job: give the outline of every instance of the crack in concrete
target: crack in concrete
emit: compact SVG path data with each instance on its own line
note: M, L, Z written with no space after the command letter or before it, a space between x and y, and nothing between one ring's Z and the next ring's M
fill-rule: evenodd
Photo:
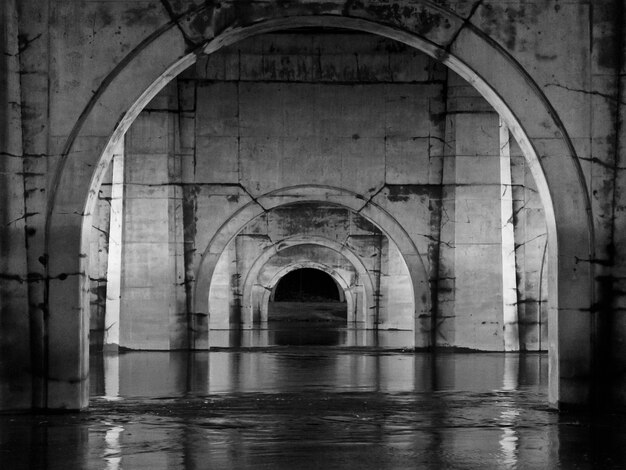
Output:
M19 45L17 54L14 56L18 56L27 49L29 48L32 43L41 37L42 37L42 33L39 33L31 39L27 39L26 37L22 35L18 35L18 37Z
M606 259L592 258L588 259L577 257L579 256L574 256L575 262L576 264L581 263L586 263L598 265L603 266L611 266L613 262L613 258ZM598 276L598 280L599 279L603 278L600 276Z
M568 91L590 95L599 96L604 98L610 101L612 101L621 105L626 105L626 101L621 101L621 93L617 92L613 95L607 93L603 93L596 90L587 90L575 88L570 87L553 82L548 84L544 85L544 88L551 87L556 87L564 89Z
M91 227L99 232L100 232L107 237L108 237L109 234L108 231L105 230L98 227L94 225Z
M616 166L613 164L607 163L602 161L597 157L579 157L580 160L587 161L591 163L597 164L607 169L612 170L618 170L616 171L626 170L626 167L620 166Z
M387 186L386 184L383 184L375 193L370 196L356 213L361 216L361 213L366 207L372 203L373 199L379 195Z
M250 192L242 183L238 183L238 185L250 199L262 209L264 213L269 213L269 210L264 207L258 200L258 199L253 196Z
M521 243L517 244L514 245L514 251L517 251L517 249L529 243L542 237L547 237L547 233L542 233L538 235L525 241Z
M2 151L1 153L0 151L0 156L3 156L15 158L23 158L23 155L6 152Z
M23 215L7 223L6 226L9 226L16 223L21 220L25 220L29 218L30 217L40 214L40 212L34 212L28 213L28 212Z
M464 28L468 25L478 9L482 4L484 0L478 0L473 4L469 14L463 21L463 23L459 29L457 30L448 44L445 48L445 52L450 52L451 48L458 38Z
M449 248L454 248L454 245L449 242L446 242L432 235L422 234L417 234L417 235L425 238L433 242L438 244L443 245Z
M161 0L162 5L168 14L171 20L176 26L180 32L186 44L194 48L198 45L189 37L180 23L180 19L187 15L190 12L186 12L181 15L177 17L174 12L170 4L167 0Z

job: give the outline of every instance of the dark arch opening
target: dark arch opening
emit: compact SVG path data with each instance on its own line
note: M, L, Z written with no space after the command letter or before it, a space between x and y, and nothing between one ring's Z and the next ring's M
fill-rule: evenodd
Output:
M290 272L280 279L275 289L274 296L274 302L340 302L341 296L337 284L331 276L323 271L317 269L307 268L302 268Z
M274 289L273 295L268 307L268 324L270 331L271 342L278 345L296 345L300 346L317 345L334 345L341 344L345 339L345 332L337 328L345 328L347 320L347 305L342 292L332 276L321 270L310 268L301 268L290 272L280 279Z

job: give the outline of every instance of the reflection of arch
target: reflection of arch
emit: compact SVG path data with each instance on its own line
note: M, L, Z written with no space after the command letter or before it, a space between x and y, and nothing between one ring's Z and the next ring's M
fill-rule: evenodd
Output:
M339 285L345 295L348 313L354 308L355 298L348 282L338 273L333 269L323 264L311 261L305 261L292 264L283 268L276 273L269 283L268 288L263 290L262 296L260 304L261 310L261 321L267 323L269 315L269 305L271 294L282 278L291 272L305 268L316 269L326 273Z
M88 405L88 314L89 310L87 242L97 192L114 149L140 111L171 79L195 61L196 52L186 53L187 43L176 27L184 28L199 42L210 39L203 51L210 52L254 34L304 26L326 26L358 30L384 36L412 46L439 60L476 87L502 117L520 145L532 171L545 207L549 243L548 284L550 343L550 402L585 403L589 397L591 345L591 316L593 301L593 264L577 261L595 258L593 251L594 242L589 199L584 177L573 146L561 121L539 86L517 61L478 27L448 9L425 0L413 0L402 15L392 10L397 4L331 1L282 3L279 7L271 3L225 3L218 8L203 6L190 10L179 25L171 23L154 32L129 53L102 82L85 107L67 139L51 186L46 221L46 321L45 382L34 385L47 394L41 406L53 408L82 408Z
M267 193L246 204L237 211L226 221L209 242L203 254L197 272L194 293L194 311L196 315L205 311L208 304L208 297L212 278L219 259L227 245L250 221L267 211L291 203L312 201L335 204L349 209L359 214L378 227L399 250L409 272L412 281L415 322L414 326L416 346L426 346L429 315L420 316L430 311L429 286L428 275L422 259L415 245L403 227L388 213L378 205L360 195L344 189L318 185L308 185L285 188ZM206 324L194 326L197 342L206 341ZM364 323L372 325L374 320L367 318Z
M364 289L364 294L363 304L360 309L361 319L355 309L359 306L353 302L348 304L349 322L356 321L373 326L373 319L367 317L366 312L370 311L375 304L374 295L374 282L362 260L345 245L326 238L310 236L312 237L294 237L286 239L266 249L254 263L246 276L243 286L243 310L242 314L250 324L254 316L254 308L253 293L257 280L262 269L272 257L284 250L299 245L317 245L325 247L338 253L346 259L354 268ZM261 310L260 314L262 322L266 318ZM342 286L345 294L346 289ZM265 291L264 287L259 288Z

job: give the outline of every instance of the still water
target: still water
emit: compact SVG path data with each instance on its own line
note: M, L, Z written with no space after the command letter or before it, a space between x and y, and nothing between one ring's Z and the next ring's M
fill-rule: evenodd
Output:
M626 468L626 426L622 416L558 415L547 408L547 356L542 354L480 353L475 354L441 353L436 355L378 348L362 349L307 345L270 348L235 348L206 352L132 352L92 356L91 407L87 412L51 415L0 415L0 469L9 469L307 469L552 469Z

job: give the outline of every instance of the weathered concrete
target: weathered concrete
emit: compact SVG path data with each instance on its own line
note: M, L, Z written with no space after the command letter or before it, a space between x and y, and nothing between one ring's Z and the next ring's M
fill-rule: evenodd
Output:
M32 376L33 406L57 408L85 406L88 363L89 259L87 250L93 208L114 147L139 112L166 83L196 60L195 47L211 52L256 33L299 26L344 27L383 35L416 47L445 64L477 88L511 129L525 159L524 172L532 175L545 210L547 240L545 272L529 282L542 296L528 296L548 316L549 338L544 343L545 328L521 342L532 347L548 344L551 352L551 402L582 404L611 390L609 403L623 403L623 329L620 281L624 276L626 253L620 239L623 175L620 157L624 139L624 6L622 1L561 4L555 1L455 3L445 6L425 1L385 3L375 1L277 4L269 1L244 5L223 1L219 9L187 1L169 3L152 1L68 3L28 0L19 1L17 27L6 28L3 44L9 63L19 47L21 129L3 117L2 128L22 144L21 160L22 176L11 170L2 212L27 215L22 237L4 224L0 238L9 245L11 269L23 267L24 242L28 280L28 313L22 309L19 322L2 332L3 349L14 337L31 338ZM390 67L366 67L374 73L361 73L362 64L376 64L379 51L364 54L345 73L368 83L424 75L419 70L401 71L399 56L388 55ZM312 74L305 67L292 77L331 81L339 76L334 57ZM389 174L402 179L414 169L400 150L388 160L397 164ZM181 132L180 167L189 170L190 141L196 138ZM283 76L280 62L269 57L262 77ZM203 251L207 244L191 246L194 238L187 231L177 246ZM542 250L518 264L518 272L531 273L536 269L519 267L545 257ZM371 169L344 182L350 187L359 180L372 183ZM177 197L194 207L193 188L185 187ZM231 80L239 71L224 57L224 78ZM223 200L235 196L250 200L249 195L220 187ZM431 267L424 259L448 259L447 247L435 258L420 250L422 264ZM273 182L254 181L255 166L246 169L246 181L265 186ZM233 167L225 160L222 171L225 180L233 176ZM435 268L439 288L446 282L444 269ZM410 270L419 264L400 248ZM295 115L292 122L307 128L306 116ZM2 277L3 292L12 291L12 280ZM242 76L254 78L259 66L251 66ZM303 54L301 64L313 63L315 54ZM337 174L311 173L317 178L338 178ZM194 273L184 269L183 284L192 279ZM3 24L11 24L12 14L3 14ZM215 203L216 214L231 210ZM442 222L441 241L450 233ZM388 199L386 191L379 193L377 202ZM13 199L21 187L23 202ZM226 138L221 143L225 149L234 142ZM180 122L195 119L181 113ZM19 292L10 298L21 305ZM449 197L444 187L442 207ZM357 115L356 124L369 125Z
M103 344L105 349L114 349L119 345L120 331L120 317L122 270L123 226L124 162L124 150L123 145L121 141L111 162L111 190L107 265L107 280Z
M105 317L111 310L107 304L108 289L110 280L115 284L115 276L109 272L109 261L110 255L115 253L115 249L110 250L110 244L115 244L116 240L115 234L111 234L111 224L115 222L111 217L113 213L112 206L112 182L113 164L99 189L98 202L93 213L89 251L89 258L97 262L90 264L89 280L90 296L90 345L94 348L100 350L103 346L106 333L106 324ZM118 238L118 243L122 241Z
M34 379L33 368L30 359L31 339L29 333L31 329L28 304L28 287L29 280L27 266L26 223L29 215L25 210L23 194L24 190L24 173L21 121L20 88L17 33L18 23L15 2L11 0L0 5L0 65L0 228L0 409L23 409L33 406L31 394ZM34 341L41 340L35 334Z

